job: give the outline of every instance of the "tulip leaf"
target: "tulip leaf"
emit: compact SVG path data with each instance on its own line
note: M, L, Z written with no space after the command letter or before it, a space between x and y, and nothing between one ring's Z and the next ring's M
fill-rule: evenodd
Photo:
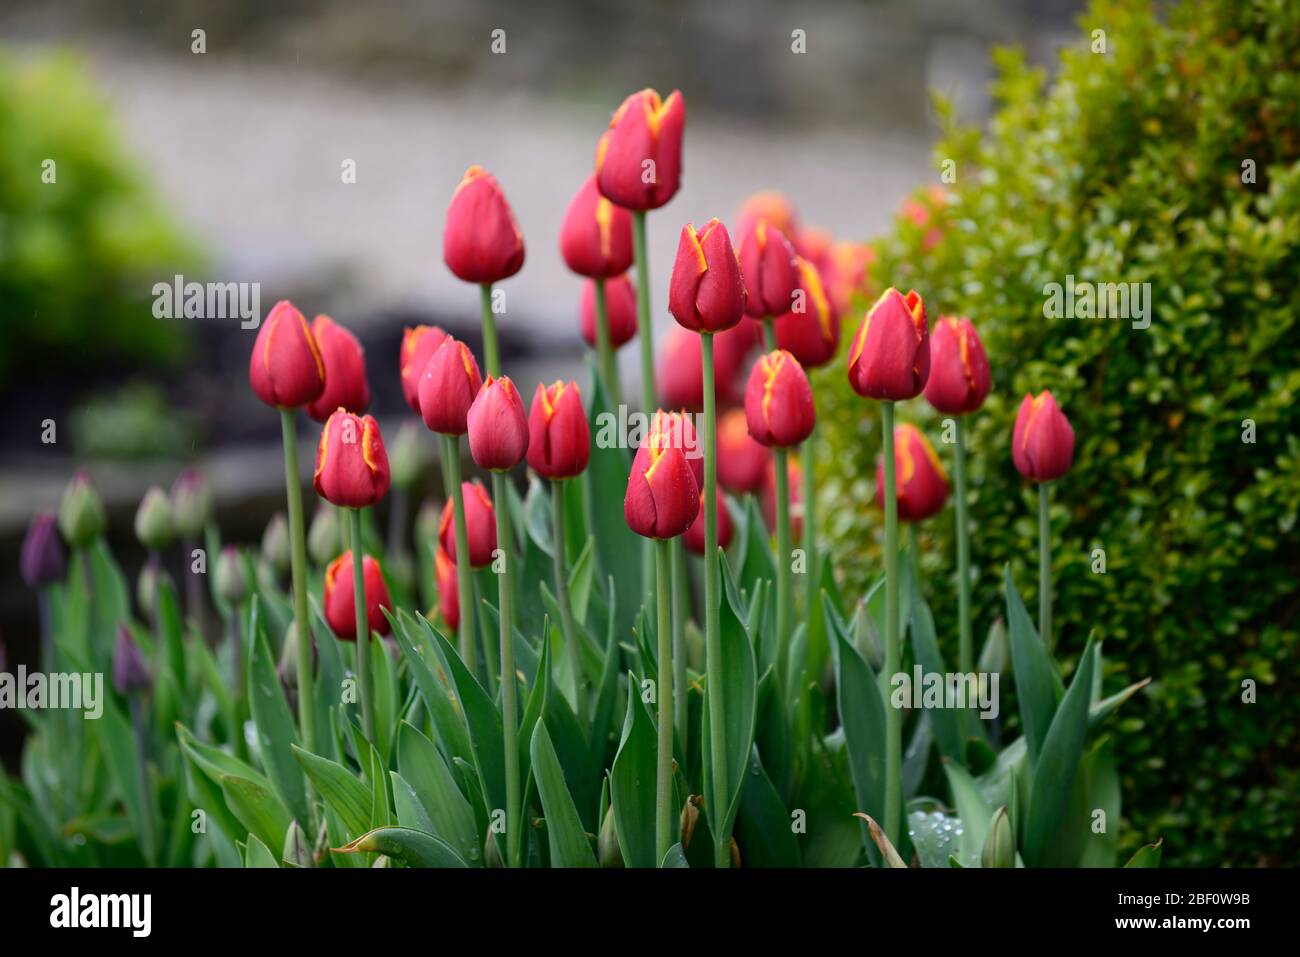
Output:
M920 592L916 576L909 574L911 596L910 603L911 612L910 629L915 658L925 676L933 675L945 680L947 672L936 637L933 617ZM939 708L924 708L923 713L929 720L941 754L952 762L964 761L963 711L947 705L951 702L941 701ZM966 704L968 708L976 702L967 700Z
M906 864L892 843L874 818L867 814L860 812L855 812L855 816L865 821L871 839L880 852L881 856L887 867L892 868L906 869Z
M755 496L747 496L744 512L744 527L739 539L736 557L740 586L750 593L759 581L775 582L777 576L770 537Z
M928 714L923 713L918 715L902 757L903 794L905 798L914 795L920 786L928 767L933 740L933 733Z
M308 808L302 767L294 760L291 747L299 741L293 719L284 697L274 661L262 629L257 599L255 595L249 619L248 639L251 644L247 658L246 688L252 716L258 735L258 745L263 765L277 792L295 819L304 825L310 824L311 818Z
M278 869L280 865L275 857L263 842L254 834L250 832L245 849L244 868L271 869Z
M907 824L910 841L920 868L930 869L949 867L949 860L957 855L960 839L957 835L953 817L938 810L912 810L907 816Z
M1037 761L1049 731L1061 694L1061 682L1048 653L1032 624L1012 578L1008 564L1004 574L1010 646L1020 713L1031 762Z
M466 864L450 845L433 834L412 828L399 826L389 826L372 829L346 845L332 849L338 853L347 854L368 852L382 854L413 868L465 868Z
M531 745L532 769L543 808L552 865L562 867L596 867L597 863L572 798L557 756L544 722L539 722L533 732Z
M672 845L665 854L663 859L660 864L661 869L689 868L690 867L680 842Z
M428 830L447 841L467 861L473 864L481 863L480 841L472 807L458 786L451 770L434 744L411 724L403 721L398 730L397 745L398 763L403 779L408 782L424 808L432 825Z
M1126 868L1158 868L1160 864L1163 839L1159 839L1156 843L1146 845L1139 849L1125 865Z
M453 692L445 675L435 674L434 668L440 668L440 657L432 651L433 626L421 615L426 641L417 643L416 631L407 624L411 619L404 611L400 611L392 633L407 660L410 674L421 693L444 753L449 760L456 757L469 758L471 753L468 735L462 716L453 702Z
M620 744L610 772L610 796L621 853L627 866L653 868L657 864L655 838L656 733L652 720L640 700L640 685L633 673L628 674L628 704Z
M198 741L185 725L177 723L176 728L178 739L183 750L197 768L219 786L222 777L229 774L250 779L266 787L270 788L270 783L261 773L248 764L222 750Z
M352 835L360 834L368 830L372 811L372 795L369 789L350 772L340 764L307 751L294 745L291 749L314 786L326 803L337 815L347 834ZM277 845L284 841L282 834Z
M157 633L162 646L156 650L164 669L170 673L182 700L187 696L188 674L184 630L174 588L170 580L165 575L159 577L156 598Z
M271 788L252 780L234 775L224 775L220 782L227 806L249 833L256 836L267 846L283 846L285 837L292 820L290 813Z
M964 866L970 867L977 866L985 843L994 811L985 798L975 780L962 764L945 758L943 766L963 830L961 838L959 859Z
M589 465L582 480L587 482L597 566L600 577L614 581L618 634L625 635L629 631L642 600L642 541L626 524L623 507L631 462L624 433L620 430L618 411L611 409L610 398L596 376L588 403L588 418L592 439Z
M126 808L131 825L139 840L142 853L150 865L157 864L157 835L150 822L158 820L155 791L143 787L139 772L144 756L139 753L136 737L129 722L114 703L106 702L99 720L94 722L111 779Z
M1121 790L1113 743L1108 737L1096 744L1084 760L1082 793L1085 799L1074 830L1081 835L1084 844L1082 854L1070 864L1085 867L1115 867L1118 855L1119 822L1121 811ZM1093 829L1094 814L1099 810L1104 812L1104 828L1099 832Z
M757 746L752 749L749 771L744 777L740 808L736 824L736 838L742 854L742 864L747 867L800 867L802 862L799 845L791 826L790 813L773 783L766 773Z

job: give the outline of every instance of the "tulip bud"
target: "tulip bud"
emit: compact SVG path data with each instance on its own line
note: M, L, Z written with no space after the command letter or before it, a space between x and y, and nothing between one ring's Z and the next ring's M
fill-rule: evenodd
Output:
M290 621L286 631L280 657L277 663L277 674L287 692L295 691L298 685L297 674L297 651L298 633L296 621ZM355 621L353 627L355 631Z
M472 457L478 466L489 471L506 471L513 468L523 460L529 444L529 429L521 398L509 377L494 378L490 375L468 410L467 419L469 447Z
M706 490L701 493L701 503L698 515L683 535L684 546L694 554L706 555L705 536L706 510L708 506L709 492ZM725 498L720 498L716 509L717 515L717 546L724 550L728 548L734 533L734 525Z
M447 333L437 326L419 325L405 328L400 353L399 369L404 397L411 409L420 415L421 410L418 395L419 384L429 360L445 340L449 338Z
M758 220L765 220L792 241L800 233L796 213L791 202L780 192L768 190L753 194L742 205L737 221L737 235L746 236Z
M288 569L290 562L290 546L287 522L283 512L276 512L269 521L264 531L261 543L261 552L263 560L276 574L282 574Z
M593 278L614 278L627 271L633 260L631 217L627 209L616 205L599 193L594 175L586 180L571 202L561 227L560 248L567 265L574 273Z
M801 466L797 458L790 454L787 458L787 480L790 503L792 534L793 540L801 540L803 524L803 505L802 501L803 487ZM765 523L768 529L775 530L777 518L776 497L776 463L774 457L768 464L760 494L760 502Z
M794 297L794 307L775 321L776 340L778 347L791 352L805 369L817 368L826 364L834 358L840 338L839 315L826 292L819 269L809 259L799 258L797 262L799 274L799 284Z
M308 838L299 822L294 818L287 829L282 852L282 860L299 868L306 868L314 866Z
M758 318L781 315L792 309L794 292L798 284L798 272L793 248L787 236L761 216L751 223L748 232L740 234L739 261L746 291L745 312L749 315Z
M340 531L337 508L325 503L320 503L315 512L307 532L307 552L312 562L320 567L326 565L340 553Z
M148 690L152 684L147 664L127 625L119 625L112 658L112 678L114 687L121 696L128 697Z
M981 855L981 868L1014 868L1016 855L1014 834L1006 808L1003 804L994 814Z
M202 473L193 468L186 468L178 476L171 489L171 510L173 523L177 534L185 541L194 542L202 539L212 512L212 492Z
M827 256L825 279L834 308L841 314L847 313L852 307L854 298L867 285L869 269L877 257L874 247L864 243L840 242L832 244Z
M105 526L105 516L103 504L97 493L90 484L88 475L84 472L79 472L66 487L60 505L58 516L59 528L66 542L74 548L86 547L94 543L103 533Z
M599 864L603 868L621 868L625 867L618 838L612 803L602 820L597 840L597 855Z
M325 387L325 368L318 346L303 314L287 300L280 300L272 309L261 325L250 359L249 376L254 393L267 405L288 409L307 405L320 397Z
M659 409L652 415L647 433L647 442L652 436L659 445L669 445L681 449L694 476L697 488L702 488L704 471L703 456L703 448L690 415L679 411L666 411Z
M467 282L479 284L495 283L518 273L524 262L524 242L513 213L494 177L477 165L468 168L456 190L448 209L443 238L444 262L457 277Z
M638 318L635 286L625 274L604 281L607 327L612 348L617 349L635 337L638 331ZM580 300L580 328L583 339L593 348L597 346L596 321L595 280L589 280L583 284Z
M438 609L447 628L452 632L459 629L460 615L457 573L455 563L441 546L435 553L435 572L438 600Z
M378 424L372 416L359 417L339 408L328 419L321 433L314 476L314 488L320 496L335 505L351 508L361 508L375 504L388 492L391 479L388 461Z
M529 414L529 437L527 459L529 466L544 477L553 480L571 478L586 470L590 454L590 435L588 422L578 386L572 380L567 384L558 380L550 386L538 385Z
M905 297L891 286L880 298L867 314L853 342L848 363L849 383L859 395L881 400L896 401L913 398L921 392L928 378L930 359L925 308L920 295L912 290Z
M154 621L157 609L157 601L160 582L171 579L157 562L149 561L142 567L136 582L136 600L142 616L149 621Z
M711 219L699 234L691 223L683 227L670 281L669 310L680 325L692 331L717 333L735 326L746 312L746 289L740 266L725 227L718 219Z
M934 449L924 435L912 425L904 423L894 430L895 481L898 517L905 521L920 521L937 514L943 507L950 492L946 473ZM884 503L883 455L877 458L876 503Z
M1074 431L1049 390L1045 390L1038 396L1026 395L1019 410L1013 432L1012 456L1015 467L1024 476L1039 482L1051 481L1065 475L1072 465L1074 446Z
M65 576L66 566L64 550L58 531L56 517L51 513L38 513L33 516L21 548L20 569L24 582L35 591L60 580Z
M137 539L149 550L162 550L173 540L174 532L170 502L166 494L160 488L152 487L144 494L136 514L134 526Z
M216 594L224 601L233 607L240 605L248 595L248 581L242 557L238 548L226 544L219 555L214 570L214 582Z
M699 485L682 449L673 443L670 434L652 426L650 434L635 456L629 478L624 507L625 519L632 530L646 538L669 539L685 533L699 512L700 500ZM657 421L661 419L662 411L655 415Z
M671 200L679 189L682 163L681 154L685 115L684 101L680 91L674 91L663 101L655 90L645 89L628 97L613 114L608 131L603 134L597 145L595 171L599 193L623 208L642 211L661 207Z
M968 318L941 317L935 325L930 341L930 373L924 392L926 399L938 411L952 415L966 414L977 410L985 400L991 385L989 364L978 334Z
M490 495L480 482L463 482L462 487L471 568L481 568L491 563L497 544L494 507ZM454 563L460 561L456 551L453 500L449 497L441 514L438 537L442 549Z
M831 236L827 231L817 228L808 228L792 233L787 233L799 257L806 260L820 272L826 269L828 265L833 241Z
M477 363L471 351L463 342L448 337L428 359L419 380L419 409L427 428L440 434L463 435L468 431L467 418L469 410L482 388L482 380Z
M357 637L353 574L353 551L349 550L334 560L325 571L323 601L326 620L339 640L355 641ZM393 606L377 560L366 554L363 559L363 581L367 623L371 631L383 635L389 634L389 623L382 610L386 608L391 611Z
M773 458L769 449L758 443L750 433L745 411L735 407L723 414L718 424L717 478L719 483L727 490L737 494L758 491L762 485Z
M811 387L805 373L793 355L780 349L759 357L751 372L745 394L745 412L749 431L756 441L766 446L786 448L799 444L812 433L815 423L815 411Z
M366 373L364 351L360 343L352 333L326 315L317 315L310 328L318 347L325 371L325 386L321 395L307 406L308 415L322 424L334 410L341 407L355 414L364 414L370 403L371 395Z

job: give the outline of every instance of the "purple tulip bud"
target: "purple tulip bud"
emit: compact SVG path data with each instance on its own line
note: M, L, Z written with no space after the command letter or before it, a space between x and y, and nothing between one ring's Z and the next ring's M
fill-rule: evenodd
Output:
M129 629L124 625L120 625L113 653L112 668L113 684L118 693L128 697L138 692L146 691L152 684L147 664Z
M57 519L54 514L42 512L34 515L22 546L20 563L22 577L29 587L35 590L62 579L66 570L64 550L57 527Z

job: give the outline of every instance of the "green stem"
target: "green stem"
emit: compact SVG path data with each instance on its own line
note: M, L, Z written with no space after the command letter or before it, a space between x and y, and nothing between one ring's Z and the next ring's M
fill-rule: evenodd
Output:
M553 480L551 484L552 514L553 522L554 576L555 594L560 613L560 623L573 684L571 704L576 715L585 714L583 702L585 686L581 664L578 634L573 620L569 586L565 540L565 483L561 480Z
M595 278L593 281L595 294L596 332L598 363L604 386L609 398L610 406L616 410L622 403L621 391L616 354L612 345L609 328L605 284L604 278Z
M360 709L362 713L363 730L368 740L375 742L375 730L370 681L370 633L365 596L364 569L364 553L361 547L362 537L361 509L348 509L351 534L354 599L356 628L356 654Z
M775 329L775 320L773 316L769 315L764 317L762 321L763 329L764 347L767 352L775 351L777 347Z
M1040 482L1039 487L1039 546L1040 550L1039 591L1039 632L1045 647L1050 654L1053 648L1052 627L1052 571L1050 517L1050 491L1048 482Z
M481 308L483 343L485 362L488 373L495 379L501 375L499 355L499 347L494 314L492 308L492 284L485 283L480 285L481 295Z
M292 582L297 639L298 714L301 740L305 750L312 751L314 747L312 652L312 634L308 615L307 594L307 569L301 481L298 469L295 412L291 409L281 409L282 436L284 455L288 517L291 545Z
M658 686L656 690L657 712L656 833L657 860L661 862L673 843L673 819L674 803L672 795L673 704L674 700L670 595L671 555L673 544L671 540L660 540L655 543L657 564L657 600Z
M706 666L713 792L715 800L722 801L727 793L726 786L725 720L723 702L720 624L720 587L718 563L717 509L711 504L705 509L705 590ZM714 346L712 333L701 333L703 379L704 451L704 497L712 503L717 495L716 468L716 428ZM721 825L725 808L710 806L711 827L715 843L715 868L730 867L730 835Z
M129 707L137 752L137 779L141 791L142 841L142 848L146 861L151 865L156 865L155 837L157 833L154 820L154 804L155 796L148 769L148 738L146 718L139 690L130 694Z
M502 568L499 580L499 597L498 604L501 674L501 691L506 789L507 859L509 866L518 867L521 863L522 835L520 765L516 695L517 688L513 649L513 596L511 579L513 555L506 473L495 470L492 474L493 494L498 546Z
M633 210L633 250L637 277L636 286L638 313L638 331L641 365L641 389L642 411L649 418L656 408L654 381L654 356L645 218L645 211ZM654 553L652 543L647 539L642 545L642 582L647 602L653 601L654 583Z
M776 588L777 653L776 674L778 688L786 688L784 680L787 673L792 617L792 593L793 585L791 563L793 544L788 467L788 451L785 447L774 448L777 521L775 554L777 579Z
M477 651L474 636L474 609L467 525L462 484L458 437L444 433L441 437L442 445L442 457L446 494L451 497L453 504L458 604L460 609L458 629L458 649L463 662L471 673L477 673Z
M955 433L956 445L954 458L956 535L958 579L959 623L959 667L961 672L967 674L972 673L974 668L973 636L971 614L970 550L967 511L965 429L965 416L957 416Z
M899 547L894 444L894 405L892 401L882 402L884 485L886 594L885 649L884 673L886 682L892 681L900 666L899 604ZM884 831L896 848L900 845L902 793L901 770L901 711L887 702L886 715L886 782Z
M687 653L685 645L685 623L690 614L690 596L686 575L686 561L684 545L680 537L673 542L671 572L673 599L673 676L676 693L674 697L674 721L679 738L684 744L688 739L688 703L686 691L687 681Z
M814 466L815 429L804 442L802 446L802 469L804 485L802 505L803 509L803 535L802 539L805 556L806 598L805 616L809 619L819 599L819 577L816 535L816 486Z

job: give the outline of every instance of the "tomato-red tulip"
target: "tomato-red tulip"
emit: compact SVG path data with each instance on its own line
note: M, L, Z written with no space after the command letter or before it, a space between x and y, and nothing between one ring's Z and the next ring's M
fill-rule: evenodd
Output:
M459 184L448 208L443 240L444 262L457 277L467 282L482 284L497 282L518 273L524 262L524 242L513 213L495 179L479 166L470 166Z
M686 548L694 554L705 555L705 525L708 494L702 492L700 509L698 515L683 535L683 541ZM734 533L734 525L725 498L720 498L717 510L717 542L719 547L725 550L729 545Z
M683 327L696 332L717 333L735 326L745 314L746 290L740 267L725 226L718 219L711 219L699 233L691 223L683 227L670 281L669 310Z
M611 346L616 349L625 344L636 336L638 318L635 286L626 275L606 280L604 284L606 305L606 316ZM583 339L593 348L597 345L596 320L595 280L589 280L583 284L580 300L580 328Z
M905 521L920 521L935 515L943 508L949 493L947 475L932 446L922 433L912 425L904 423L895 428L894 436L895 478L898 517ZM877 456L876 501L880 505L884 500L884 483L883 456Z
M778 191L766 190L753 194L743 203L736 221L738 236L746 236L750 231L757 220L763 219L776 228L787 238L792 241L800 233L796 212L788 198Z
M451 435L465 434L468 429L467 420L469 409L481 390L482 380L477 363L472 353L464 343L448 336L428 359L419 380L418 393L418 408L427 427L434 432Z
M558 380L549 386L538 384L529 413L529 436L527 460L530 467L547 479L567 479L580 474L586 469L590 455L590 431L579 388L572 380L568 384Z
M303 314L287 300L281 300L273 307L260 327L250 359L249 376L254 393L267 405L285 409L303 407L320 397L325 387L325 367L317 344Z
M1074 446L1074 431L1049 390L1045 390L1038 396L1026 395L1019 410L1014 428L1012 451L1014 465L1023 476L1042 482L1054 480L1066 474L1072 465Z
M807 228L790 237L797 254L811 263L821 272L827 269L830 261L833 238L827 231L817 228Z
M793 539L797 541L802 538L803 518L803 506L802 501L803 489L802 470L798 459L792 455L787 457L787 476L789 492L792 532ZM765 523L768 529L775 530L777 520L776 497L776 461L774 456L767 466L760 494L760 502Z
M323 498L337 506L355 508L370 506L382 499L389 489L391 481L389 464L378 424L372 416L360 417L339 408L329 418L323 427L318 448L314 479L315 490Z
M681 155L685 116L684 102L680 91L674 91L663 101L653 89L645 89L628 97L613 114L609 128L599 140L596 152L595 175L600 193L618 205L631 210L647 210L662 207L676 194L680 185L682 165Z
M560 247L563 258L573 272L592 278L612 278L626 272L633 260L631 216L627 209L613 203L599 192L594 174L586 180L570 204L561 227Z
M435 554L435 572L439 611L448 629L455 631L459 628L460 615L457 572L455 563L443 548L439 547Z
M481 568L491 563L497 544L494 507L490 495L480 482L462 482L462 497L464 502L467 531L467 542L470 554L470 567ZM441 548L453 562L459 561L456 550L453 500L449 497L441 513L439 524L439 540Z
M320 422L324 422L334 410L341 407L356 414L363 414L369 406L371 395L366 373L364 351L356 337L348 330L326 315L318 315L312 323L311 330L321 355L325 371L325 388L321 395L307 406L308 415Z
M940 317L930 337L930 373L924 392L926 399L938 411L952 415L958 415L973 412L981 406L989 391L991 383L989 363L981 341L969 318Z
M629 477L624 507L626 521L633 531L647 538L668 539L683 534L695 519L700 507L700 495L697 477L681 447L674 442L671 428L661 410L655 417L650 433L636 454Z
M746 292L745 310L748 315L758 318L781 315L792 308L794 291L798 286L798 273L794 248L785 234L765 218L758 218L751 223L747 232L741 234L738 255Z
M865 243L839 242L833 244L828 252L824 277L834 306L843 315L852 308L854 296L864 289L867 284L870 266L875 262L877 255L874 247Z
M777 346L792 353L806 369L819 367L833 360L839 343L840 327L838 311L827 294L820 271L810 260L801 257L797 260L800 279L792 310L777 318L775 325Z
M660 447L671 445L682 450L695 479L697 488L703 487L704 464L703 459L703 448L690 415L682 411L666 411L660 408L652 415L645 442L653 441Z
M913 398L921 392L928 378L930 360L925 307L919 294L911 290L905 297L891 286L880 298L867 314L853 342L848 361L848 375L851 386L860 395L881 400L897 401Z
M529 428L522 401L512 381L506 375L495 379L489 375L467 412L468 437L471 456L479 467L491 471L505 471L511 469L524 459L529 443Z
M353 558L353 552L349 550L338 557L327 567L324 579L323 601L326 620L339 640L355 641L357 637ZM371 631L387 636L390 629L388 621L383 612L384 607L392 611L393 606L377 560L369 555L364 555L362 565L364 596L367 623Z
M770 450L756 441L750 434L745 411L740 408L734 408L724 413L719 419L718 435L717 477L720 484L729 491L737 494L758 491L763 483L772 458Z
M404 396L408 404L418 415L421 411L418 395L419 384L429 359L449 336L446 332L437 326L418 325L405 329L400 352L400 376Z
M802 368L793 355L781 349L761 355L751 371L746 389L744 405L749 432L760 444L771 447L786 448L799 444L812 433L815 423L815 410L811 387Z
M669 330L658 351L656 378L657 391L663 406L698 411L703 407L703 381L702 348L700 337L681 327L674 326ZM715 396L718 404L726 404L738 399L737 376L754 342L748 321L715 336L714 353Z

